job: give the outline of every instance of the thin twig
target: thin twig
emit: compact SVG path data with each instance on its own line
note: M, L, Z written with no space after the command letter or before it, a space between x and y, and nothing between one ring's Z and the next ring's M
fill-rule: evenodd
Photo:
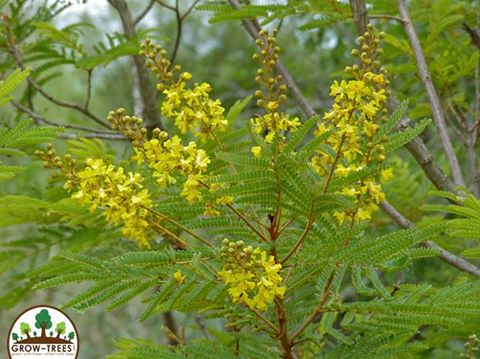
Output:
M424 54L418 37L409 14L405 0L397 0L398 7L403 21L404 28L411 45L417 66L418 73L424 86L431 106L432 116L437 128L449 165L454 181L457 186L465 186L465 182L463 177L461 168L446 127L444 112L438 95L429 72Z
M308 220L304 230L293 247L290 250L287 254L280 262L283 266L285 262L287 262L289 258L300 251L301 247L302 246L305 239L313 225L315 217L314 218L314 214L313 207L314 207L313 203L312 203L309 210Z
M210 247L214 247L214 245L194 232L189 229L178 222L167 216L149 207L143 207L153 214L162 219L174 225L180 229L191 235L193 237Z
M65 133L61 133L57 136L60 138L69 140L81 138L93 138L109 140L119 140L124 141L129 140L129 139L121 134L114 133L110 134L102 133L90 133L82 135L73 134Z
M192 11L196 5L197 5L200 0L195 0L191 5L185 12L181 17L182 17L182 20L186 18Z
M175 7L171 6L172 5L167 4L160 0L156 0L156 1L160 6L164 7L173 11L175 11Z
M372 14L368 16L373 19L381 19L394 20L401 23L405 22L399 17L393 15L383 14Z
M180 13L179 5L179 1L177 0L175 2L175 14L177 26L176 29L176 35L173 49L171 53L171 55L169 59L170 63L170 66L173 66L173 64L176 58L180 43L180 42L182 35L183 23L183 19Z
M240 218L256 235L261 239L266 242L268 242L268 239L253 226L243 214L232 205L230 204L226 204L226 206Z
M251 312L252 312L263 322L270 328L272 329L275 334L278 334L279 330L272 322L265 317L257 310L253 308L250 308Z
M133 22L134 26L136 26L149 12L153 6L155 4L156 0L150 0L150 1L146 8L137 16Z
M90 104L92 88L92 77L93 69L89 69L88 71L87 69L87 86L86 99L84 107L85 110L88 110Z
M67 124L62 124L45 118L34 111L16 101L17 100L12 100L10 103L16 108L21 111L25 113L34 119L38 121L52 126L61 127L68 129L72 129L81 131L88 132L95 134L110 135L119 135L123 138L125 136L115 133L117 132L103 131L89 128L75 125Z
M51 102L59 106L76 110L92 120L106 128L110 128L110 125L106 122L102 120L94 114L88 110L77 104L73 103L69 103L56 98L47 92L29 75L27 78L28 83L32 86L44 97ZM23 70L25 69L25 66L23 65L22 56L15 42L8 20L5 20L6 28L7 40L11 51L14 57L17 66Z

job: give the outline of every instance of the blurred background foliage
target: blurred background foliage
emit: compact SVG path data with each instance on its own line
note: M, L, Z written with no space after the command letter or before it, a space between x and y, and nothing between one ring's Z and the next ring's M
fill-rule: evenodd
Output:
M23 84L14 94L14 104L0 108L0 125L10 129L34 113L33 120L42 125L49 121L59 125L87 127L101 134L107 130L91 118L104 120L109 111L123 106L130 113L141 115L131 56L137 53L141 40L147 37L154 39L171 52L175 47L178 24L172 1L128 0L128 6L134 18L152 5L147 15L138 21L135 38L127 39L118 12L105 0L76 1L0 0L1 25L0 48L0 76L4 78L20 66L9 43L13 39L21 52L21 64L30 69L32 78L51 96L64 102L82 104L89 102L88 110L93 116L49 101L31 84ZM257 67L250 57L256 47L242 27L239 18L258 16L267 27L280 27L278 42L282 49L282 59L305 96L319 114L330 107L329 88L332 79L344 76L343 68L351 62L350 50L355 44L357 36L348 3L343 1L288 0L267 8L264 1L254 2L260 6L243 13L225 12L228 3L180 0L181 14L196 6L183 20L176 61L195 76L195 81L212 83L215 97L220 98L228 110L236 101L252 94L255 89L254 76ZM77 251L89 246L128 245L115 243L115 230L100 225L73 230L67 226L51 225L58 218L49 218L48 205L43 208L44 216L34 224L29 223L28 214L42 207L25 204L14 207L9 201L9 195L25 195L48 201L62 198L63 194L47 186L50 179L38 161L29 156L23 158L2 156L5 164L26 166L14 179L0 182L0 333L4 334L17 314L26 307L42 303L54 305L63 303L75 293L76 288L29 291L35 280L35 269L61 251ZM432 76L446 111L454 144L462 163L468 162L458 125L479 112L472 105L479 93L479 49L475 47L466 27L477 28L478 1L437 0L412 0L409 5L415 26L422 43ZM398 14L394 0L369 1L370 12L377 27L386 32L384 61L389 72L389 77L400 100L409 99L409 116L415 120L431 116L424 90L416 73L415 63L403 28L395 18ZM136 301L111 313L105 312L100 306L89 309L88 314L70 313L80 329L83 358L101 358L114 351L113 339L117 337L138 337L167 343L163 320L154 317L141 324L137 320L142 309ZM439 215L420 211L420 205L431 201L428 191L434 188L407 151L401 149L392 160L395 177L386 187L388 198L407 217L419 226L436 221ZM466 275L434 258L416 261L412 268L391 280L425 281L438 286L466 280ZM130 147L127 142L117 139L89 140L88 148L95 147L102 156L117 156L117 160L124 158ZM77 137L83 134L95 136L95 132L83 132L67 127L55 144L58 148L81 152L86 142ZM442 168L447 171L446 161L432 125L422 136ZM369 230L381 234L397 228L390 218L378 212ZM458 253L468 245L444 238L438 241L443 247ZM185 325L188 337L190 328L199 328L198 318L185 318L178 316L177 320ZM246 121L255 111L253 100L241 116ZM291 98L288 104L289 111L305 118ZM443 347L438 347L430 356L444 359ZM21 149L29 155L33 155L36 145L26 145ZM454 340L447 345L460 351L463 343ZM159 119L165 128L172 129L173 125ZM6 355L1 344L0 357Z

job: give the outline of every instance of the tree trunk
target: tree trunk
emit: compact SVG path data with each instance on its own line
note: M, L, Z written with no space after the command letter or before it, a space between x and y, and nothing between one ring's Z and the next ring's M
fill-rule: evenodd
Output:
M41 327L41 337L44 337L42 338L46 337L46 324L42 324Z

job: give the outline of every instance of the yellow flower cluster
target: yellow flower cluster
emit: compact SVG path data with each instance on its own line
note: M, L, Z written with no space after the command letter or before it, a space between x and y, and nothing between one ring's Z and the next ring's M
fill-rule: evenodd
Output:
M333 176L343 177L365 169L372 163L379 164L385 160L385 152L383 144L386 140L386 136L376 136L382 123L386 120L386 104L388 93L387 87L389 83L385 76L385 70L381 68L377 56L383 51L378 47L379 39L375 34L373 28L370 24L368 30L359 40L361 47L361 53L357 50L352 50L352 55L360 58L360 65L348 66L345 71L354 77L350 80L334 81L331 87L330 95L334 97L334 102L331 109L324 115L323 120L318 126L315 135L319 136L329 131L333 131L326 141L330 148L320 149L312 160L312 167L321 175L325 177L326 189ZM341 223L346 220L353 222L366 220L370 219L373 211L377 209L377 204L385 198L380 183L391 175L391 170L386 170L380 179L374 178L362 179L342 189L339 193L354 198L354 209L334 214ZM380 38L385 35L380 32Z
M225 239L222 244L221 255L227 258L222 270L218 273L220 278L230 287L228 291L234 302L239 303L243 303L252 309L265 310L269 304L273 302L276 297L282 298L287 287L282 286L282 277L278 274L282 268L281 264L275 262L274 257L267 255L267 253L259 248L254 249L250 246L245 246L242 241L234 242Z
M145 247L149 246L148 230L149 226L148 219L149 213L146 207L151 207L152 205L148 189L144 188L142 184L143 180L141 174L129 172L127 174L122 167L115 168L115 165L107 165L100 159L86 159L84 169L77 173L78 180L76 186L77 192L71 196L77 199L82 203L90 205L90 210L93 211L98 207L103 208L103 214L107 220L115 225L122 225L122 233L126 236L133 238L138 241L141 246ZM64 186L68 189L72 189L73 185L70 181Z
M118 129L133 140L135 155L131 158L139 164L146 162L153 171L153 175L161 189L170 184L176 183L175 172L179 173L186 178L183 187L181 194L184 197L191 203L201 199L201 188L206 178L205 173L210 162L210 158L203 149L198 149L195 142L191 142L184 146L178 136L169 137L168 133L157 128L153 130L151 139L147 138L145 129L141 127L142 120L136 117L125 116L124 108L119 110L110 112L108 119L112 124L113 128Z
M284 112L278 112L279 107L285 102L287 98L285 94L287 87L283 82L282 75L274 75L274 69L279 56L280 49L276 44L276 29L271 36L263 29L259 34L259 38L256 42L260 49L260 52L253 55L253 59L261 64L261 68L257 70L257 74L255 81L262 87L254 93L258 99L256 104L266 112L264 115L259 115L251 119L252 128L255 133L260 134L265 133L265 141L270 144L277 134L283 137L286 132L297 130L301 123L297 117L293 118Z
M177 127L184 135L187 131L193 133L203 141L209 139L215 139L215 130L223 131L222 132L226 130L228 123L224 116L224 108L219 100L214 100L210 98L211 86L207 83L195 83L192 88L186 88L186 82L192 78L191 74L187 72L180 73L181 68L178 64L172 68L170 61L166 59L166 51L159 46L147 40L142 45L140 54L147 57L146 66L150 68L155 74L159 82L156 88L166 96L161 107L162 114L175 121Z

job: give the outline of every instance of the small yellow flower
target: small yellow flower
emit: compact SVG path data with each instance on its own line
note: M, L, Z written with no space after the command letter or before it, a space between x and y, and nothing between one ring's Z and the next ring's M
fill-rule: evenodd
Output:
M185 80L190 80L192 78L192 74L188 72L183 72L181 76L182 79Z
M186 278L180 270L177 270L173 275L173 277L176 281L179 284L183 284Z
M393 170L392 168L388 168L383 170L382 171L380 177L382 182L384 182L388 181L393 178Z
M254 156L255 157L257 158L261 156L262 151L262 147L258 146L255 146L251 148L251 151Z

